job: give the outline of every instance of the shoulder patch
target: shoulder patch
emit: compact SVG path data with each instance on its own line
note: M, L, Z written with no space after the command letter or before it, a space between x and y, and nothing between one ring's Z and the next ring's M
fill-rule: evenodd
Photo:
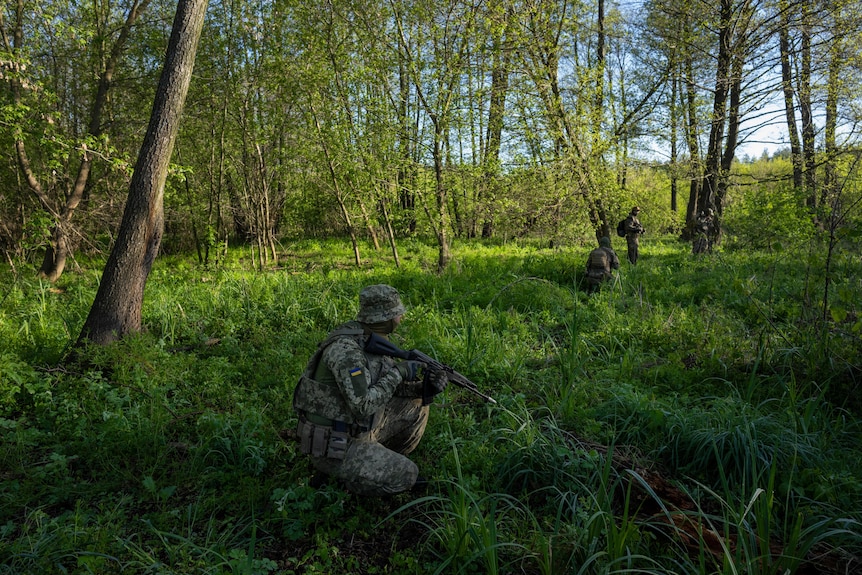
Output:
M366 395L368 388L368 382L362 368L357 366L357 367L350 368L348 372L350 376L349 382L352 389L353 394L356 398L360 398Z

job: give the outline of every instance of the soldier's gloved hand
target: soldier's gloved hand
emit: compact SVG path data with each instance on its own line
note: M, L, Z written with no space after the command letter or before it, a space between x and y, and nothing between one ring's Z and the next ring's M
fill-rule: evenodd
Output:
M426 406L433 403L433 398L444 390L448 384L448 374L441 369L426 369L422 385L422 405Z
M424 384L431 396L437 395L445 390L449 382L448 375L445 371L438 369L432 369L427 371L426 375L424 379Z
M396 366L404 381L414 381L422 379L426 364L423 362L408 360L398 363Z

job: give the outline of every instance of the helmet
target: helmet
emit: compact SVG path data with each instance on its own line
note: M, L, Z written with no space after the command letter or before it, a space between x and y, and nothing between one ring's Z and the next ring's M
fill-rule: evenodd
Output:
M402 303L396 289L388 285L381 284L364 287L359 294L360 307L357 317L357 321L368 324L385 322L405 313L406 309Z
M631 213L636 214L640 212L641 210L639 206L634 206L631 211Z
M607 236L603 236L599 238L599 245L602 247L611 247L611 241L609 237Z

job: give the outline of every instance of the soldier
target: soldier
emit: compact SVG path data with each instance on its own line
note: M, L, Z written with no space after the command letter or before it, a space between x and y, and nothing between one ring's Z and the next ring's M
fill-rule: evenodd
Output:
M618 256L611 247L611 241L609 237L604 236L599 239L599 246L591 251L588 257L586 267L586 279L589 292L595 291L600 287L602 283L613 278L613 270L619 269L620 263Z
M639 236L645 232L645 230L639 221L637 217L640 211L639 207L635 205L632 209L624 224L626 234L627 248L627 257L631 264L636 265L639 253Z
M312 485L319 486L327 476L336 478L351 492L364 495L388 495L405 491L424 481L419 478L417 465L406 456L417 447L427 424L429 407L423 399L432 397L445 389L449 379L444 371L428 370L423 362L396 360L364 351L365 340L372 333L388 337L402 321L405 309L396 290L390 286L381 284L366 287L359 294L360 307L356 320L340 325L321 343L309 362L295 389L294 407L299 417L298 433L301 452L309 455L316 472Z
M714 211L711 207L699 212L694 228L694 232L695 238L692 246L694 254L705 253L712 253L712 243L711 239L714 217Z

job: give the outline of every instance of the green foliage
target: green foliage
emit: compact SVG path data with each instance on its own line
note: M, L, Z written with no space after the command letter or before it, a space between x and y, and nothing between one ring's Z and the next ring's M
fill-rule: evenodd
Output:
M736 191L730 194L722 223L729 247L761 250L770 249L781 251L802 246L813 238L815 230L814 222L807 210L803 208L806 200L799 191L786 184L775 184L770 188L756 190Z
M10 353L1 353L0 358L0 417L13 418L17 410L18 402L27 403L25 396L32 396L37 390L39 379L38 373L28 364L20 360L17 356Z

